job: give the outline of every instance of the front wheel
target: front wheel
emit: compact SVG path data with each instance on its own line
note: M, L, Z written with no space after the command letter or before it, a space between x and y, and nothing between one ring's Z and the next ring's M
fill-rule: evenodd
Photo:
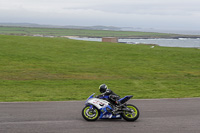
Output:
M99 116L99 112L97 108L95 107L91 108L88 104L88 106L85 106L82 111L82 115L85 120L89 121L93 121L97 120Z
M138 119L139 115L139 111L137 107L133 105L129 104L128 104L125 106L131 110L132 111L123 111L123 113L121 114L124 119L128 121L134 121Z

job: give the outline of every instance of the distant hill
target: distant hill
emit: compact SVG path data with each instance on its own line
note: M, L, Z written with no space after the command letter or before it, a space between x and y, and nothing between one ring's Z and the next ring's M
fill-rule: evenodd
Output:
M188 35L200 35L200 31L199 30L193 31L187 30L189 31L182 29L184 30L175 30L161 29L149 28L131 27L124 27L106 26L99 25L93 26L84 26L66 25L63 26L59 25L45 25L33 23L11 23L7 22L9 23L0 23L0 26L15 27L26 27L43 28L54 28L71 29L77 29L94 30L117 31L131 31L148 32L165 33L175 34Z
M103 26L99 25L95 26L80 26L68 25L64 26L54 25L44 25L32 23L0 23L0 26L10 26L17 27L15 26L20 27L38 27L43 28L41 27L46 28L60 28L75 29L81 29L96 30L106 30L121 31L133 31L141 28L135 28L135 29L131 27L121 27L107 26Z

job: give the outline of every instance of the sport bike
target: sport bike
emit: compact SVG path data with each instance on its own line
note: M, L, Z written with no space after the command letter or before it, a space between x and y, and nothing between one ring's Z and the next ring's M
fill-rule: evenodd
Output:
M109 96L105 96L105 95L98 98L93 96L96 94L94 93L86 100L85 105L87 105L83 108L82 113L83 118L88 121L94 121L98 119L98 118L103 119L120 119L122 118L128 121L134 121L138 119L139 115L139 111L137 107L131 104L127 104L126 102L133 97L132 95L126 96L125 97L118 100L118 102L121 104L117 105L114 105L109 102Z

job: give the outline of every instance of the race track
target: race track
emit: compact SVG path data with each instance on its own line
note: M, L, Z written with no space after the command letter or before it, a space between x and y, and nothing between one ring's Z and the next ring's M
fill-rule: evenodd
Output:
M39 102L5 103L0 103L0 133L103 133L131 133L129 132L136 133L200 133L200 98L187 98L185 99L169 99L147 100L131 100L128 102L135 105L139 108L140 112L140 116L138 120L134 122L128 122L122 119L118 120L98 120L94 122L87 122L82 118L81 111L84 106L84 101L77 101L55 102Z

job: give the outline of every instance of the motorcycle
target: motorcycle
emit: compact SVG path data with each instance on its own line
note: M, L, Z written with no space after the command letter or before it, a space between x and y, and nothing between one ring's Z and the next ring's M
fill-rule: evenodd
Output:
M86 106L83 108L82 113L83 118L88 121L96 121L100 116L100 119L120 119L122 118L126 120L127 121L134 121L138 119L139 117L139 111L137 107L131 104L129 104L125 103L133 97L132 95L126 96L125 97L118 100L119 103L120 101L120 104L116 106L112 105L108 100L109 96L104 96L106 95L96 98L98 97L94 97L95 93L88 97L88 98L85 103Z

